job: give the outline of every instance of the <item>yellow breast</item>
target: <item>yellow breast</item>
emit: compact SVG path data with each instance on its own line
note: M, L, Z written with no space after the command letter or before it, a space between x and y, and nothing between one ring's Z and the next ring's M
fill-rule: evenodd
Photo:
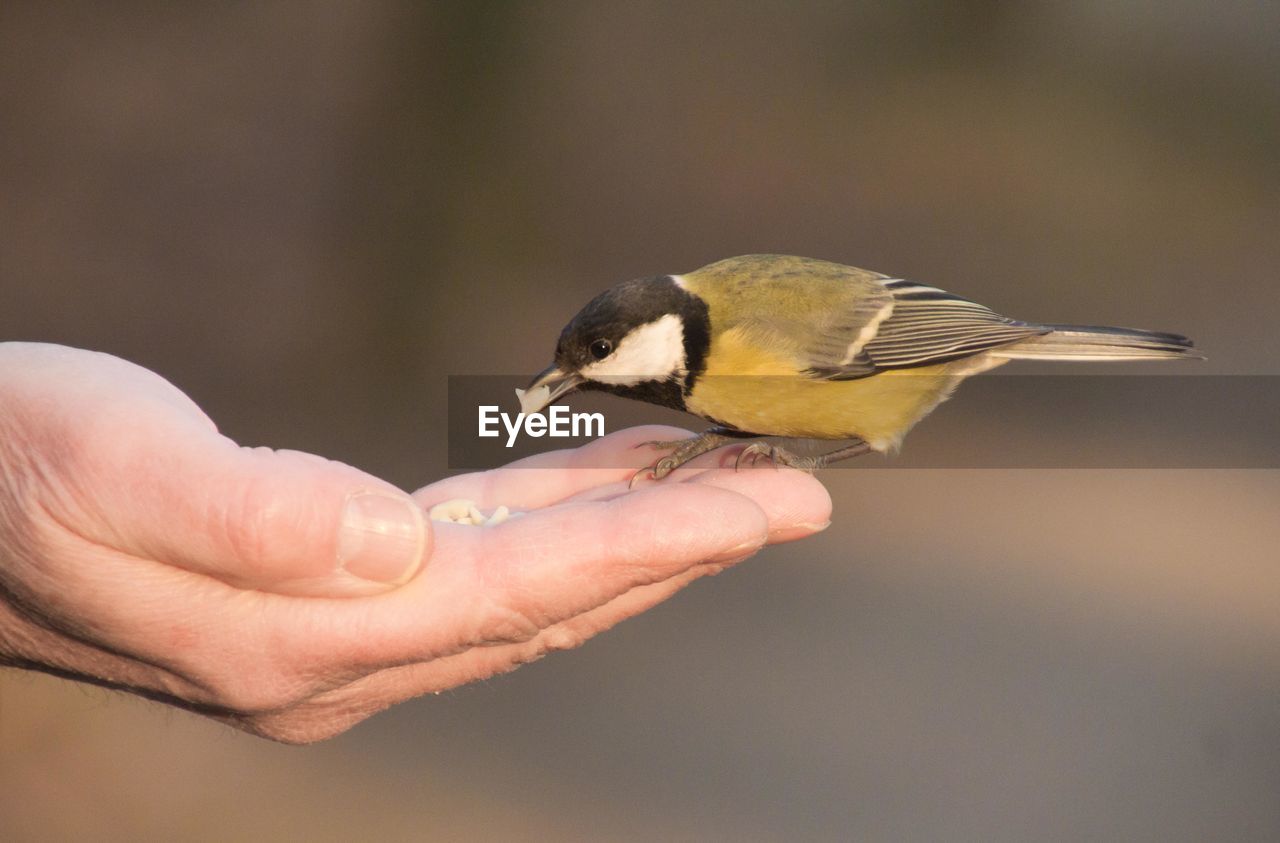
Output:
M976 368L973 361L907 369L888 370L865 378L845 381L820 380L802 375L797 351L748 337L742 330L729 329L713 339L707 370L699 377L685 403L691 412L747 432L797 438L838 439L861 438L878 451L894 450L908 430L949 395L962 378L978 369L998 365L997 360Z

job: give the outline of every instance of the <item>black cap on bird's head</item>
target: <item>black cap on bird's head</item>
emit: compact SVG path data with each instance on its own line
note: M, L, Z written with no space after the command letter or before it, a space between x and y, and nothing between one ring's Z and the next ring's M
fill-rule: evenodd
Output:
M625 282L605 291L586 305L561 331L553 364L533 379L528 388L520 392L521 408L524 413L537 412L576 389L598 389L682 409L682 393L701 369L709 343L709 320L705 302L683 288L675 276L658 276Z

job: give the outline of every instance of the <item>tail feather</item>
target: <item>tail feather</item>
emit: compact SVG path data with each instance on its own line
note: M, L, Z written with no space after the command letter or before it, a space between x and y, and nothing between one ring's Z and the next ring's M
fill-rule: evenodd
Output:
M1084 361L1107 361L1192 358L1204 359L1195 352L1192 340L1182 335L1136 329L1103 326L1043 325L1047 333L991 350L987 353L993 357L1012 359L1050 359Z

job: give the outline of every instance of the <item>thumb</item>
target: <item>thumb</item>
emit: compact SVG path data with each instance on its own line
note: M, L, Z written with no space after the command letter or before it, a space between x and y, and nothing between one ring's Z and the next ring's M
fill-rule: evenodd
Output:
M430 550L431 532L422 509L404 491L352 467L300 452L241 448L203 425L195 425L182 437L164 437L116 454L111 470L100 476L107 494L95 495L103 517L96 520L103 542L125 552L204 574L240 587L289 594L343 596L375 593L403 584L417 573Z

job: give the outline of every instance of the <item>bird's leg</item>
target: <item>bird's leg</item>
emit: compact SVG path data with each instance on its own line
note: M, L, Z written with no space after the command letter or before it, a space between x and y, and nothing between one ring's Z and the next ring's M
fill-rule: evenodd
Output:
M748 446L739 454L734 469L741 469L744 459L748 465L753 465L762 457L770 460L775 466L782 465L806 471L812 471L826 467L835 462L869 453L872 449L866 441L859 440L825 454L813 456L800 456L792 453L781 447L765 441L755 442Z
M721 427L713 427L695 436L679 440L642 442L637 447L648 446L663 450L672 449L671 453L660 459L653 465L640 470L632 478L629 485L633 485L638 478L646 474L651 474L656 481L664 478L677 468L699 456L744 436L741 432Z

